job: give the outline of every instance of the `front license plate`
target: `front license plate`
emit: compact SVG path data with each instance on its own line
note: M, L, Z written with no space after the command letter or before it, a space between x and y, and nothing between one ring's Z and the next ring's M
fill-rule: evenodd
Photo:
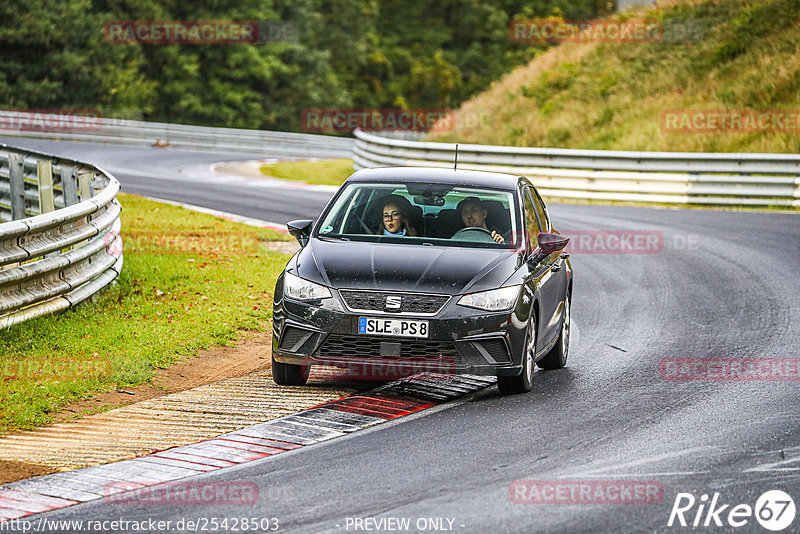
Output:
M360 317L358 330L359 334L381 335L392 336L422 338L427 338L429 334L428 321L409 320L401 319L386 319L380 318Z

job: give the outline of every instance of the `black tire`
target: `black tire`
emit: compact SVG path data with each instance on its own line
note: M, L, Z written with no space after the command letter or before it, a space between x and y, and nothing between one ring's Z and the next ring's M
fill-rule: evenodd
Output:
M274 356L272 358L272 368L273 380L277 385L302 386L306 384L309 376L310 366L302 365L287 364L275 361Z
M570 332L571 326L571 299L568 292L565 298L564 311L562 317L562 325L558 340L548 354L536 363L542 370L550 370L561 369L566 365L569 347Z
M523 369L519 376L498 376L497 381L499 392L503 395L508 395L528 392L532 390L534 366L533 359L535 354L536 340L536 318L535 311L532 311L526 335L526 341L523 350Z

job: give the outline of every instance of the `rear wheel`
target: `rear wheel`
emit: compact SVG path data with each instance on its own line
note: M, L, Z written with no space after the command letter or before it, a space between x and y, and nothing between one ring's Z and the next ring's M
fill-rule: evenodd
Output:
M522 362L523 368L520 375L511 377L501 376L497 378L498 384L498 388L501 394L506 395L523 393L531 391L532 387L534 367L534 359L536 343L536 320L535 311L532 311L527 330Z
M570 300L570 295L567 293L564 304L564 309L562 317L562 326L558 341L556 343L546 356L537 362L537 365L544 370L553 370L563 368L566 364L568 354L571 323Z
M273 355L272 360L272 372L274 382L279 385L284 385L301 386L306 384L309 376L310 365L298 365L281 363L276 361Z

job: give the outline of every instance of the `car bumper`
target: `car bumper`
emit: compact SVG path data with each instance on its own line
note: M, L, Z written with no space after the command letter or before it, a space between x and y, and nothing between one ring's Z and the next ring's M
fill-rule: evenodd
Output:
M335 294L333 298L312 302L299 302L283 298L275 301L273 317L273 357L280 363L310 365L330 365L350 369L355 374L380 378L383 370L387 377L427 372L446 374L469 374L491 376L516 376L522 371L521 359L527 322L527 311L518 309L501 312L488 312L457 305L455 296L434 316L386 314L379 312L355 312L347 309ZM361 317L399 318L428 321L430 335L426 338L416 338L358 334L358 322Z

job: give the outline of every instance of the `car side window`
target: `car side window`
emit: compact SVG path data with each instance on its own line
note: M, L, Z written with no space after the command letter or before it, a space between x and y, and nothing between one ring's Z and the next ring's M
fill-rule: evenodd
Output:
M529 245L529 250L533 251L538 245L538 233L542 231L538 219L535 206L529 190L525 187L523 197L525 221Z
M525 189L532 196L534 204L536 208L536 212L540 222L540 226L543 232L550 232L551 228L549 217L544 206L544 204L537 192L533 188L529 187Z

